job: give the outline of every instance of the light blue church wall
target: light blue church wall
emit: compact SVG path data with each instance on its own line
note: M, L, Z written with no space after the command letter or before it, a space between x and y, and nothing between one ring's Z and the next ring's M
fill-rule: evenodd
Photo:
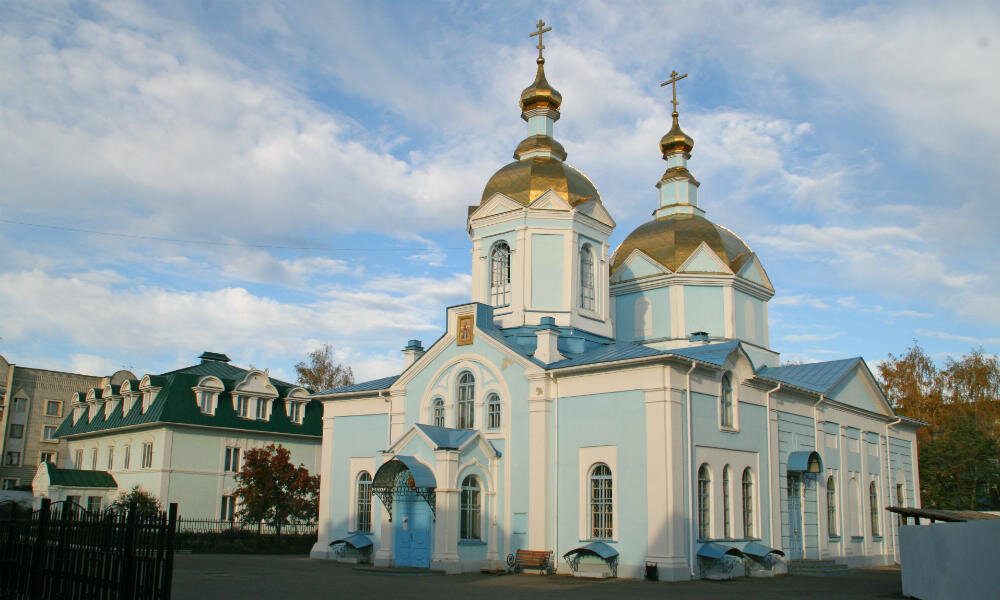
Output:
M839 424L834 422L823 422L824 439L818 447L823 460L823 464L826 469L830 469L839 470L841 465L840 456L840 438L839 434L840 428Z
M535 309L563 309L563 234L531 234L531 307Z
M331 498L331 514L330 531L331 539L336 539L355 529L355 524L350 522L350 501L354 483L351 479L350 466L350 458L363 458L378 457L387 444L388 426L388 415L345 416L335 418L333 425L332 467L331 472L335 492ZM373 524L380 523L382 518L382 504L378 501L373 502L372 520ZM382 528L373 525L373 542L378 547Z
M880 437L878 433L870 432L865 432L865 453L866 469L868 473L880 473L882 469L880 465L881 459L880 449L881 451Z
M905 480L904 501L907 506L915 506L915 492L913 484L913 470L911 448L911 442L889 436L889 454L892 496L888 502L894 505L898 502L895 495L896 473L901 471Z
M723 288L714 286L707 286L685 285L684 290L685 333L689 334L698 331L703 331L714 337L721 337L725 335L723 303Z
M586 542L589 535L580 536L580 505L587 511L589 498L580 499L580 447L613 446L617 448L617 472L613 473L617 490L618 536L616 540L603 540L620 552L619 565L642 565L647 553L647 533L645 525L646 505L646 476L645 405L643 391L633 391L560 398L558 402L558 496L559 500L558 523L558 549L561 554Z
M485 560L489 541L492 508L487 502L501 502L497 512L497 533L501 538L501 543L497 547L502 547L502 542L505 520L502 515L502 500L500 493L493 496L488 495L488 469L490 457L486 455L480 445L476 443L461 453L458 462L460 467L473 460L479 464L468 465L461 469L458 475L456 484L459 488L467 475L474 475L479 479L481 492L481 496L486 517L481 528L481 541L459 541L458 554L462 562L480 561ZM503 465L499 464L499 473L503 474Z
M734 306L736 337L757 344L764 345L765 341L764 330L764 302L741 291L735 289L734 298Z
M873 412L880 413L880 409L876 404L875 400L872 396L871 388L865 384L863 380L866 376L861 374L860 367L856 367L854 371L849 375L834 388L828 396L840 402L868 410Z
M789 453L797 451L810 451L816 449L813 419L778 410L778 427L779 477L778 486L780 497L782 546L788 549L791 545L791 530L788 512L788 496L787 465ZM806 558L817 558L819 542L818 537L818 483L815 477L807 475L803 477L805 485L802 493L803 531L803 548Z
M844 438L846 453L846 470L859 473L862 471L860 435L860 430L852 427L847 427L844 431Z
M647 340L668 337L670 332L670 321L669 288L664 287L621 295L616 297L616 336L619 341L640 340ZM642 299L648 302L648 309L651 313L651 329L641 336L636 333L643 333L644 329L642 322L637 332L636 319L642 316L636 314L636 304Z

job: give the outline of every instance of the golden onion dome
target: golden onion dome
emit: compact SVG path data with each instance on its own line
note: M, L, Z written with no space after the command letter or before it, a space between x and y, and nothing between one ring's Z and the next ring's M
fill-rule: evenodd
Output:
M673 123L671 129L660 139L660 147L663 154L665 155L671 152L675 152L680 150L686 153L690 153L693 148L694 143L692 138L682 131L679 124L678 113L674 111L673 116Z
M547 82L544 71L544 58L539 57L537 60L538 65L535 79L533 83L522 91L520 98L520 106L523 111L538 108L548 108L554 110L558 110L561 105L562 97L560 93L556 90Z
M744 265L752 252L743 240L726 228L715 224L700 215L679 213L663 216L641 225L631 233L616 250L612 260L612 271L625 261L634 250L639 249L672 271L676 271L704 241L735 272Z
M545 156L537 156L510 163L498 170L489 180L482 194L481 204L499 192L526 206L530 204L550 188L572 206L594 199L601 200L598 191L589 178L580 171L556 158Z

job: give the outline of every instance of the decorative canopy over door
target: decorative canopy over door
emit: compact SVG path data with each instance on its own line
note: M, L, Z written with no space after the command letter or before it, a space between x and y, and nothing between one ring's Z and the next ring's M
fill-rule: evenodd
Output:
M820 455L814 451L797 451L790 454L787 461L787 472L819 473L823 472L823 464Z
M409 495L421 497L429 506L436 519L435 493L436 487L436 480L433 473L429 468L412 456L397 455L379 467L373 479L372 492L381 500L387 511L389 521L392 522L393 506L393 498L398 495Z

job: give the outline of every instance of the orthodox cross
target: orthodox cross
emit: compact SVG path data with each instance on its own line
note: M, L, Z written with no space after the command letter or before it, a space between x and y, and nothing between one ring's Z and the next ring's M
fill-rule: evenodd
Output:
M679 75L676 70L673 70L670 75L671 78L668 81L661 83L661 87L665 86L669 84L672 85L673 91L673 95L672 102L674 109L674 113L678 112L677 111L677 107L678 103L676 93L676 82L688 76L688 74L683 74Z
M541 18L536 26L538 30L528 35L530 37L539 36L537 48L539 51L539 59L543 58L542 57L542 51L545 47L543 44L543 34L552 30L552 27L545 27L545 22Z

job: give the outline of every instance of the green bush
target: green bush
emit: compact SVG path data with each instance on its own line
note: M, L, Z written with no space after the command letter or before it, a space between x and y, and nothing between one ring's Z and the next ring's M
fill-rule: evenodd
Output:
M259 535L254 531L235 530L220 532L183 532L177 534L176 548L194 553L273 554L308 554L316 540L316 534L283 534L279 536L268 534Z

